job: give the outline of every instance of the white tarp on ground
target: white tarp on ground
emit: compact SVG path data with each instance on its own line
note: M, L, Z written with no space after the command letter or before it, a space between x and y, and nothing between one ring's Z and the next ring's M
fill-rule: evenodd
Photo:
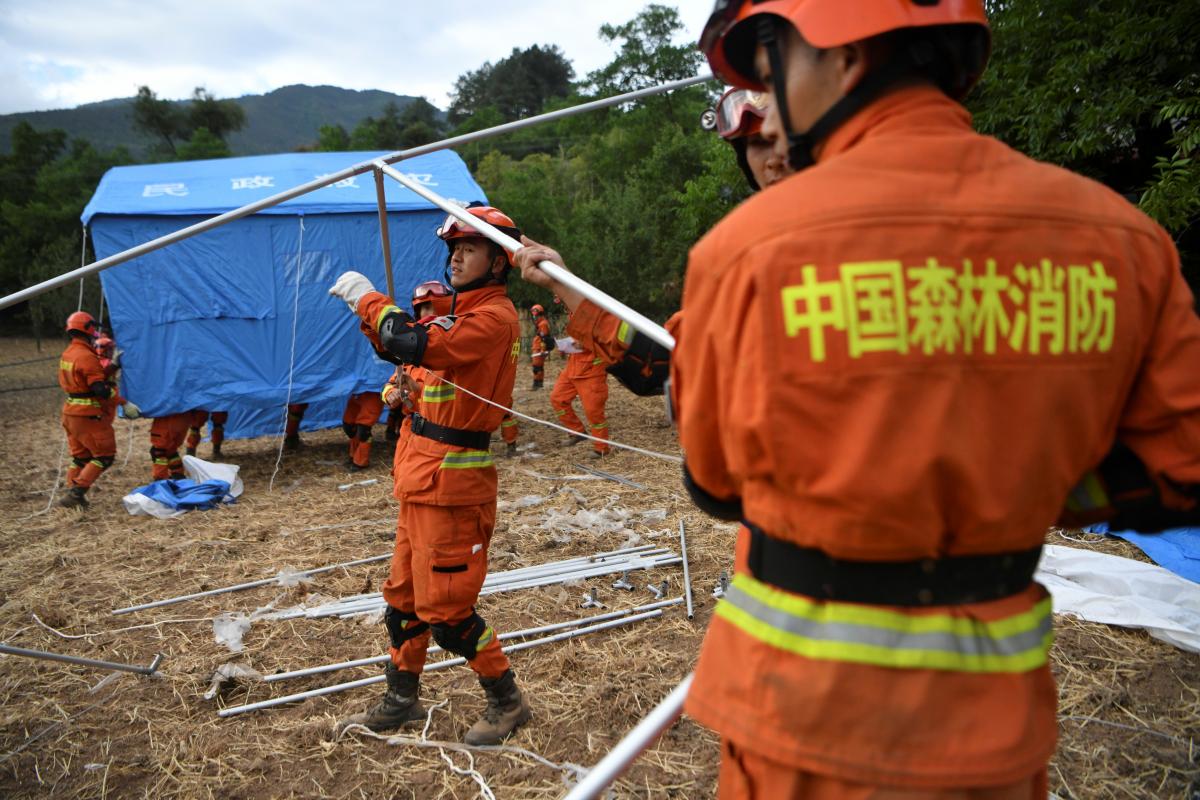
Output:
M1089 621L1125 627L1144 629L1153 637L1192 652L1200 652L1200 586L1159 566L1087 550L1062 546L1046 545L1035 578L1052 593L1054 612L1073 615Z
M241 467L233 464L208 462L193 456L185 455L182 460L186 476L199 484L209 480L220 480L230 484L229 497L238 498L244 491L243 483L238 474ZM187 510L174 509L145 495L132 493L123 497L123 504L130 515L147 515L162 519L174 518L186 514Z

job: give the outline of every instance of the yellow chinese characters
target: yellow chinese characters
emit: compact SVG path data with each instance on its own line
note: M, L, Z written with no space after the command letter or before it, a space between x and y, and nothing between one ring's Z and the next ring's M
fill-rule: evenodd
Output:
M806 333L812 362L825 362L834 343L844 341L847 355L855 360L876 352L935 354L1013 354L1048 355L1104 353L1111 349L1115 327L1117 282L1100 263L1060 266L1045 257L1032 264L1016 263L1005 271L995 259L965 260L955 269L930 256L923 264L905 266L898 260L842 263L835 279L820 280L815 264L801 267L801 282L781 288L785 334L792 338Z

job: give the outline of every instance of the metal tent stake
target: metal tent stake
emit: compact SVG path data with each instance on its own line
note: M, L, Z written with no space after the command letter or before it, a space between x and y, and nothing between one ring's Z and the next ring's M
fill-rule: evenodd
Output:
M162 654L156 654L149 666L143 667L122 663L91 659L49 652L16 647L0 643L0 653L19 656L74 664L103 669L122 671L145 675L151 675L155 673L163 658Z

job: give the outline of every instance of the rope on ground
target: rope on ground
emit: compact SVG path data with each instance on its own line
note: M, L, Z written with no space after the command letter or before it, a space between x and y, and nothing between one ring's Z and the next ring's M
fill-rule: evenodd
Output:
M524 414L481 396L447 379L436 372L430 371L437 378L447 384L487 404L507 412L527 421L553 428L584 439L604 443L614 447L628 450L652 457L676 463L683 463L682 457L657 452L625 444L609 439L604 439L575 431L563 426Z
M71 640L86 639L94 637L114 634L139 629L155 627L166 624L194 623L199 622L212 622L214 618L210 617L198 618L171 619L99 632L74 635L61 632L41 620L36 613L32 613L31 617L36 624L47 631L64 639Z
M268 491L273 491L274 482L280 468L286 435L287 420L293 385L298 314L298 306L302 263L303 241L305 229L303 215L299 219L299 239L296 260L296 279L293 309L293 318L291 336L291 350L290 354L287 391L283 414L283 429L274 469L270 479Z

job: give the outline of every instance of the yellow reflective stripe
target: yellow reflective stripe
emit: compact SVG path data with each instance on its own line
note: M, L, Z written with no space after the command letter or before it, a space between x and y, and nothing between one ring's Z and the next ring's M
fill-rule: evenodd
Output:
M1091 510L1108 506L1109 500L1097 473L1091 471L1084 478L1071 492L1067 499L1066 506L1068 510L1073 511Z
M59 366L60 370L67 371L72 371L74 368L74 364L73 362L60 359Z
M89 398L67 398L67 405L77 405L99 407L100 403L98 400Z
M595 424L592 425L592 430L607 429L609 424L605 423Z
M514 426L518 424L517 419L509 419L501 422L501 427L505 427L505 428Z
M595 358L592 362L593 365L602 365L604 361L600 358Z
M751 636L771 646L812 659L844 661L886 667L988 673L1020 673L1045 665L1052 639L1050 598L1044 599L1029 610L998 621L986 622L943 614L916 615L870 606L833 602L821 602L783 592L748 575L738 573L715 613Z
M384 318L387 314L395 312L399 313L402 310L394 305L386 305L377 317L374 328L377 332L382 324Z
M494 463L490 452L485 450L469 450L461 452L452 452L446 453L440 466L441 469L473 469L491 467Z
M627 322L622 321L618 328L617 335L617 339L628 346L631 342L633 337L633 331Z
M97 459L92 459L89 463L93 464L101 469L105 469L105 464Z
M476 652L479 652L491 642L495 635L494 630L491 626L487 626L484 632L480 637L476 645Z
M422 401L428 403L437 403L446 402L454 400L456 395L455 388L448 384L436 384L434 385L425 385L422 391Z

